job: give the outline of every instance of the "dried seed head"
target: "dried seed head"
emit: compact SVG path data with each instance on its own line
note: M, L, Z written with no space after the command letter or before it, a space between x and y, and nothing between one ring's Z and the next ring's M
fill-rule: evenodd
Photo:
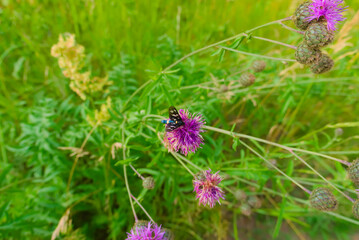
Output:
M334 36L333 32L328 30L326 26L323 22L314 22L316 23L311 23L307 29L304 35L304 39L308 46L312 48L320 48L325 46L329 44L333 41L334 37Z
M155 182L153 177L147 177L143 180L142 184L145 189L153 189L155 185Z
M237 189L234 193L234 197L239 201L245 201L247 199L247 195L246 194L243 190Z
M257 60L252 63L252 68L254 71L255 72L260 72L264 70L266 66L266 62L261 60Z
M336 209L338 205L338 202L335 197L332 193L329 188L321 187L319 187L312 192L310 196L310 203L312 207L318 210L325 211L332 211Z
M319 49L315 48L311 48L304 42L302 42L298 47L295 53L295 57L298 62L302 64L310 64L318 60L321 55L321 51Z
M166 228L163 229L163 230L165 233L163 237L165 237L162 239L170 240L174 240L175 238L173 237L175 237L172 231Z
M298 6L293 17L293 21L296 26L300 29L302 30L306 30L308 27L310 23L307 19L310 15L310 11L309 7L311 4L311 2L307 1Z
M250 216L252 213L252 212L251 208L249 204L244 203L244 204L241 205L240 208L241 213L246 216Z
M325 54L321 54L321 55L311 66L311 71L316 74L320 74L324 73L328 71L334 66L334 62L329 56Z
M350 165L348 169L349 178L352 180L356 187L359 187L359 159L358 159L354 161L350 164Z
M357 199L354 203L352 208L352 212L355 218L359 219L359 199Z
M251 207L256 208L260 208L262 206L262 202L258 197L253 195L254 196L250 196L248 199L248 203Z
M240 76L240 80L239 81L242 85L243 87L247 87L252 85L255 81L255 76L251 73L245 72L247 73L244 73Z

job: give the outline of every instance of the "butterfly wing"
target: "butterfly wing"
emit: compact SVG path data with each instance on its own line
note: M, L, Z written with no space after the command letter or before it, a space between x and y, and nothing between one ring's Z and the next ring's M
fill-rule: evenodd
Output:
M174 130L183 125L184 125L184 123L177 110L175 107L171 106L169 109L169 118L173 121L167 124L166 125L166 132L169 132Z

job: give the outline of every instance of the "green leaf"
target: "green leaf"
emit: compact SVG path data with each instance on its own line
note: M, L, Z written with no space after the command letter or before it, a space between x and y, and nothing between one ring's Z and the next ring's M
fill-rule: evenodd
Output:
M137 160L139 157L135 157L137 158L128 158L124 160L120 160L115 163L115 166L117 166L121 164L122 165L124 165L132 162Z

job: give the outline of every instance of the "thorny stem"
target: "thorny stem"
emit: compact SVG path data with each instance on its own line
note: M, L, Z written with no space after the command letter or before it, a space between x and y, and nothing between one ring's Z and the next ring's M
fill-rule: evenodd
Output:
M146 179L131 165L133 164L129 164L129 165L132 169L138 176L140 178L143 180Z
M325 178L317 171L311 166L303 159L295 153L294 154L293 150L288 150L289 152L299 160L302 162L309 168L314 172L321 178L330 185L336 190L349 200L349 201L354 202L356 202L353 199L346 194L340 190L338 188Z
M71 169L68 180L66 191L68 194L70 187L70 186L74 172L78 162L79 158L79 154L77 154ZM82 144L80 148L80 149L82 152L88 140L93 132L98 126L100 123L101 122L97 122L87 135Z
M280 45L285 46L291 48L295 50L297 49L297 47L292 45L288 44L278 41L266 38L254 36L250 36L251 38L260 40L269 42ZM247 34L242 34L245 36L249 37L249 35Z
M302 185L292 178L286 174L277 167L271 162L265 158L252 148L248 145L242 141L240 139L239 142L247 148L253 153L259 157L274 168L280 173L283 175L299 187L304 191L310 195L312 193Z
M194 51L186 55L167 67L161 72L164 73L166 72L186 59L203 51L208 49L219 45L225 43L229 41L237 38L244 35L246 33L250 33L258 29L271 25L275 24L279 24L285 21L288 21L292 19L292 17L288 17L286 18L270 22L254 28L246 31L245 33L241 33L231 37L210 45L204 47Z
M307 150L296 148L288 147L284 145L276 143L259 138L244 134L236 133L221 129L214 127L204 125L203 128L209 130L221 133L233 137L237 137L249 139L264 143L270 145L278 147L287 150L287 151L292 150L298 152L302 152L307 154L314 155L339 162L348 166L351 164L343 160L336 158L323 154Z
M264 58L274 60L286 62L296 62L296 60L292 59L288 59L272 57L263 55L250 53L238 50L235 49L222 46L217 46L220 48L224 49L228 51L239 53L246 55L252 56L260 58Z
M138 201L131 193L130 195L140 207L151 221L154 223L156 223L154 221L145 209ZM136 221L137 223L137 220Z
M127 173L126 164L124 164L123 167L125 182L126 187L129 197L129 199L132 210L135 220L136 223L138 220L134 207L131 196L132 196L129 186L128 181ZM122 147L123 153L123 160L127 159L126 158L126 152L125 154L126 149L125 144L125 133L124 135L125 129L125 123L126 119L124 119L122 125L122 139L123 149Z

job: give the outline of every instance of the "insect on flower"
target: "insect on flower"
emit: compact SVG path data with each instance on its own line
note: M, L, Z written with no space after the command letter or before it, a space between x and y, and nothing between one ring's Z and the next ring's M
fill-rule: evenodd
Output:
M203 138L200 133L204 132L202 126L206 123L201 114L193 114L186 110L181 109L178 111L173 106L169 108L169 120L164 120L161 122L166 124L166 132L164 136L164 143L166 147L169 151L174 151L176 152L181 151L182 154L186 155L190 152L195 152L203 143Z
M170 132L184 125L184 123L177 110L174 106L171 106L169 109L169 120L162 120L162 123L166 124L166 132Z

